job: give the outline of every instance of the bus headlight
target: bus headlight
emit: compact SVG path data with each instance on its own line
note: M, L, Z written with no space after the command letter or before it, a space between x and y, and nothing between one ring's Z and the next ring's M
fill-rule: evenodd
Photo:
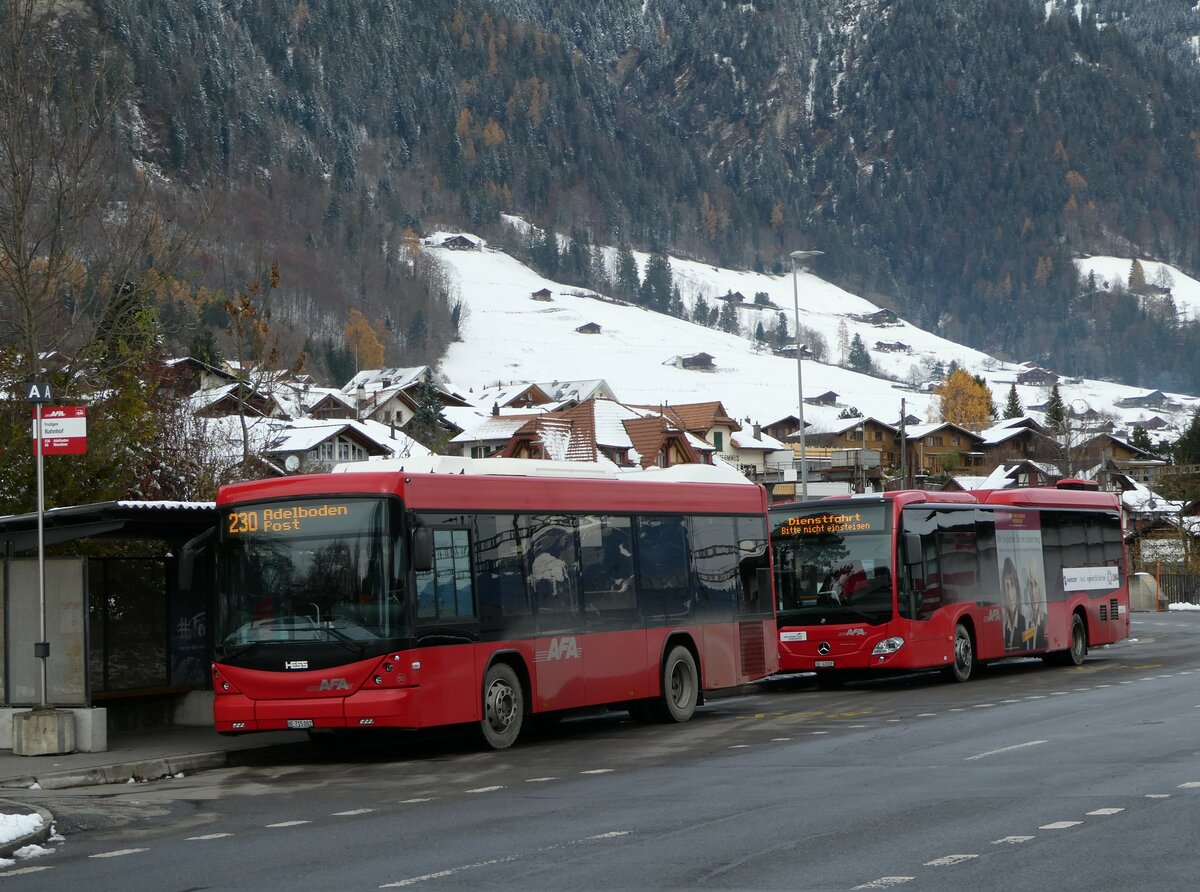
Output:
M872 652L872 656L881 656L893 654L899 651L904 646L904 639L900 637L889 637L878 642L875 646Z

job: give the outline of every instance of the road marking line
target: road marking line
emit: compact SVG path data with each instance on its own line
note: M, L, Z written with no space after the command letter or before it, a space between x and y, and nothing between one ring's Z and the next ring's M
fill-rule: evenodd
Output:
M793 738L787 737L778 737L770 739L773 742L788 742Z
M898 723L902 721L901 719L897 719L893 718L894 719L888 719L887 722L890 723Z
M1105 816L1117 814L1124 811L1125 809L1121 807L1106 807L1087 812L1087 815L1098 816Z
M529 778L524 781L527 783L540 783L552 781L559 779L556 777L547 776L545 777L539 777Z
M924 863L924 866L951 866L975 859L979 857L977 854L951 854Z
M990 756L1009 752L1030 747L1047 743L1049 741L1043 740L1035 740L1024 743L1001 748L967 757L964 760L968 761L975 760Z
M1007 704L1011 704L1020 702L1020 699L1005 699L1000 702Z
M370 813L376 810L373 808L359 808L350 810L333 813L331 816L353 816Z
M916 877L884 876L868 883L853 887L854 890L869 889L884 889L903 884L912 881Z
M1058 821L1045 825L1041 825L1038 829L1050 830L1068 829L1072 827L1077 826L1083 823L1082 821Z
M1170 798L1171 794L1146 794L1145 798L1160 799Z
M395 882L382 885L378 888L390 888L405 887L429 880L444 878L465 871L516 861L520 856L512 855L504 857L448 869Z
M987 708L992 707L996 704L990 703L983 703L981 704L976 704L971 708Z
M1055 692L1051 692L1050 696L1060 696L1067 695L1071 692L1063 691L1057 691Z
M1200 782L1186 782L1179 785L1178 788L1183 789L1196 788L1200 788Z
M609 769L606 768L602 769L597 769L585 770L578 773L586 775L595 775L607 773L611 773L615 771L614 769Z
M823 730L819 730L821 731L814 731L810 733L813 735L824 735L829 733L830 732Z
M504 789L505 785L494 785L465 790L464 792L468 794L478 794L492 792Z
M960 708L954 707L955 708L950 708L949 712L962 712L966 710L964 708Z
M203 841L229 837L233 835L233 833L221 832L186 838L186 841Z
M144 852L147 848L134 848L128 849L116 850L104 853L99 853L88 856L94 859L117 857Z
M406 887L430 880L443 878L466 871L500 864L513 862L528 856L522 855L512 855L498 858L447 869L382 885L378 888L391 888ZM547 846L537 850L534 854L540 854L597 840L606 840L630 835L633 831L611 831L583 839Z
M1032 700L1045 699L1045 695L1031 695L1024 698L1027 700Z
M0 877L8 877L22 875L53 869L53 865L43 865L39 866L34 866L19 868L7 871L0 872Z
M280 822L264 825L268 828L284 828L311 823L311 820L291 820L289 821Z
M938 713L921 713L916 715L918 717L935 717Z
M424 798L413 798L399 801L399 804L414 804L426 802L433 801L433 797L428 797Z
M1014 835L995 840L991 843L995 845L1008 844L1017 844L1029 841L1035 838L1033 835Z
M736 745L731 745L727 748L733 749L742 748L750 748L750 745L746 744L740 744Z

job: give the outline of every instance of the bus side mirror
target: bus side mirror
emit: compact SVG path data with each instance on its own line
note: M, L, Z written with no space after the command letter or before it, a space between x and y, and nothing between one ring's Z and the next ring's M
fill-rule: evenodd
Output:
M426 572L433 569L433 532L431 528L422 526L414 529L412 536L412 567L415 572Z
M178 569L178 586L181 591L187 591L191 590L195 576L195 568L198 557L207 550L209 540L215 535L215 529L210 529L186 542L180 550Z

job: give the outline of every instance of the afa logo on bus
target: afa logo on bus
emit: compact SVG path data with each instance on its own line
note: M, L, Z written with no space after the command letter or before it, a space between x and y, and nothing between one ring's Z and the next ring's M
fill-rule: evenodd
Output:
M562 636L551 639L547 650L535 652L535 662L543 662L555 660L576 659L582 657L582 651L578 644L575 636Z

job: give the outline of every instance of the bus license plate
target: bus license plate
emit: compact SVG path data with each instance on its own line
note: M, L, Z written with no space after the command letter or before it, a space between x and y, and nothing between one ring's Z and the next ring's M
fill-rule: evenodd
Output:
M833 668L835 664L833 660L819 660L815 662L815 668Z
M311 719L291 719L287 721L287 727L290 729L311 729L314 725L314 721Z

